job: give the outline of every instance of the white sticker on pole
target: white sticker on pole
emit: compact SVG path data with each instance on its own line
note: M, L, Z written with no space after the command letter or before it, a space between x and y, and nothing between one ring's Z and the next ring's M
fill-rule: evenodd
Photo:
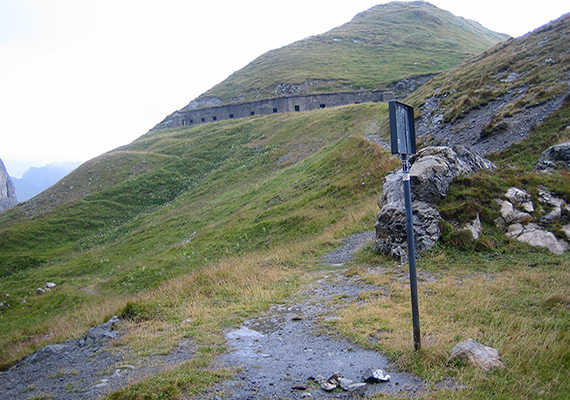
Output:
M409 181L410 179L410 174L404 174L403 177L403 181Z

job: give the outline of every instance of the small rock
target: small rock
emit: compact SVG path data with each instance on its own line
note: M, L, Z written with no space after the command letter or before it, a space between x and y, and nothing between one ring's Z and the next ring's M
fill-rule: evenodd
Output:
M481 223L479 214L477 214L477 217L470 223L466 224L465 228L471 231L474 240L475 240L479 239L482 229L482 223Z
M356 395L363 396L367 388L367 384L363 382L359 382L361 383L354 383L350 385L349 384L348 391Z
M339 385L328 382L324 382L321 384L321 388L325 391L329 392L337 388L338 386Z
M307 388L307 386L302 384L300 384L292 386L292 389L297 390L306 390Z
M531 201L531 196L526 191L519 189L515 187L512 187L507 190L506 195L505 195L510 202L514 205L520 205L527 202Z
M483 345L471 339L467 339L467 340L458 344L452 349L449 361L456 360L464 360L476 366L486 370L489 370L495 367L504 367L504 364L500 361L500 356L497 350Z
M50 290L56 287L57 285L55 283L51 282L46 282L45 287L45 288Z
M300 397L301 399L306 398L313 398L313 395L309 392L305 392L307 393L303 393Z
M390 380L390 375L386 374L383 370L379 369L376 370L368 369L363 376L363 380L366 382L370 383L387 382Z
M353 384L353 381L349 379L345 378L339 378L338 381L340 388L346 391L348 391L351 384Z
M38 296L45 295L46 291L45 290L41 288L37 288L35 293L37 297Z

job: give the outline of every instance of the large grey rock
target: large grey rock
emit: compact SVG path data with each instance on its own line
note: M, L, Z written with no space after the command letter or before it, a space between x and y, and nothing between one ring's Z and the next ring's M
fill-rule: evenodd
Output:
M539 225L532 223L525 225L518 223L509 226L506 236L536 247L542 247L546 248L551 252L555 254L562 254L570 248L569 244L565 241L556 237L553 233L542 229Z
M464 174L471 174L483 169L494 168L494 164L475 153L461 146L452 149L448 147L428 147L418 152L417 158L410 169L410 173L413 198L432 203L446 196L450 184L458 177Z
M382 253L388 255L401 259L402 264L407 262L406 254L407 244L407 228L405 207L386 205L381 210L375 225L376 231L376 237L375 248ZM412 204L412 218L413 222L415 247L418 252L423 252L433 248L441 236L441 232L439 226L440 214L435 208L424 202L415 200Z
M459 146L453 149L446 147L428 147L419 151L416 157L412 159L412 165L410 169L410 177L412 190L414 235L415 243L418 254L432 248L441 237L439 225L440 215L436 208L432 204L446 195L450 184L458 177L463 174L470 174L485 168L493 168L494 165L477 154L463 147ZM375 226L377 240L374 247L384 254L399 258L405 263L407 244L407 232L402 179L404 175L400 169L391 172L386 176L383 186L383 192L377 203L380 209Z
M564 169L570 169L570 141L562 144L556 145L549 148L542 153L539 161L536 168L538 170L543 170L560 169L561 166Z
M464 360L480 368L487 370L497 367L503 367L504 365L497 350L483 345L472 339L467 339L454 347L451 352L450 361L455 360Z
M0 212L4 211L14 206L18 203L16 196L16 192L14 184L9 175L1 159L0 160Z

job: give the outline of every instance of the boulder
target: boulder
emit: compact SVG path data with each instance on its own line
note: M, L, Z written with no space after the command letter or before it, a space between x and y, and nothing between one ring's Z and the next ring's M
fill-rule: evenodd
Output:
M501 205L501 216L494 221L497 226L503 229L507 229L510 224L515 224L525 222L529 222L532 220L532 216L525 212L520 211L514 208L514 205L510 201L498 199L495 199L496 202Z
M499 354L497 350L483 345L471 339L467 339L467 340L458 344L452 349L449 361L458 360L466 361L475 366L485 370L489 370L496 367L504 367Z
M512 187L507 190L506 197L513 205L518 206L522 206L526 212L530 213L534 212L534 207L532 201L531 195L526 192L526 191L519 189L515 187Z
M96 326L89 329L85 337L78 342L80 346L88 345L92 345L99 342L103 340L112 339L116 339L118 332L115 326L119 323L119 319L114 315L110 320L105 323Z
M465 174L471 174L483 169L495 168L494 164L462 146L458 146L453 149L446 147L428 147L418 152L416 159L410 168L410 172L412 191L412 198L432 203L446 196L450 184L459 176Z
M539 225L532 223L525 225L519 223L517 224L513 224L509 226L506 235L508 237L516 239L521 242L527 243L532 246L548 248L546 249L555 254L562 254L570 248L570 246L566 241L559 239L551 232L542 229Z
M546 224L557 222L561 220L563 214L570 214L570 206L562 199L556 197L543 186L539 186L539 202L551 208L551 211L542 216L540 220L541 223Z
M376 236L375 249L380 252L401 259L403 265L407 260L407 254L405 249L407 249L407 228L405 208L386 205L381 210L375 225L376 231ZM439 226L440 214L435 208L422 201L414 201L412 204L412 215L414 234L415 247L418 252L423 252L433 248L441 236L441 232Z
M412 165L409 172L411 181L414 234L417 255L430 249L437 243L441 236L439 225L440 215L433 203L446 195L450 184L460 175L473 173L485 168L493 168L494 165L477 154L461 146L452 149L448 147L428 147L418 152L417 156L412 158ZM400 170L396 170L387 174L383 186L383 191L378 201L378 205L380 209L375 226L376 236L375 249L381 253L401 259L402 264L407 262L407 232L403 185L402 181L405 174Z
M539 161L535 169L541 171L556 169L570 169L570 141L562 144L556 145L549 148L542 153Z

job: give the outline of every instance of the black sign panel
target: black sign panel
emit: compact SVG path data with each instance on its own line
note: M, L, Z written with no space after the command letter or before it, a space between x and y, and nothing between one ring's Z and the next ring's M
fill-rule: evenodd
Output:
M392 154L416 154L416 145L414 121L414 112L413 107L397 101L390 101L389 104L390 129L391 137L391 150Z

